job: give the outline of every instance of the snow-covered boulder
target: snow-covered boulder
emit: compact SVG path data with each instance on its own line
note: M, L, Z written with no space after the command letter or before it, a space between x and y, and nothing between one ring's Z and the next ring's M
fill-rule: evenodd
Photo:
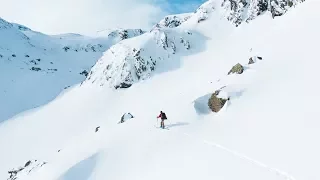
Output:
M262 57L258 56L252 56L254 57L250 57L249 60L248 64L253 64L257 62L257 60L262 60Z
M8 171L9 175L9 178L6 180L19 180L38 170L38 169L42 167L47 163L45 162L41 162L37 160L31 160L27 162L22 166L12 170Z
M128 120L134 118L134 116L130 113L126 113L122 115L124 116L121 117L120 123L123 123Z

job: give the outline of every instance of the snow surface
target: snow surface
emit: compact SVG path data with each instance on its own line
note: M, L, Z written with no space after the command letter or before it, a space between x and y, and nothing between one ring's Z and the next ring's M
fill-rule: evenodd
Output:
M320 164L320 146L318 142L320 124L318 120L318 103L320 99L317 72L319 63L317 57L320 27L319 0L309 0L288 11L286 15L273 19L267 14L258 17L250 23L235 27L221 17L218 11L204 15L207 19L198 23L198 17L192 17L172 32L192 31L202 37L193 45L202 50L178 54L179 59L169 58L156 68L163 73L157 73L141 81L137 81L128 89L115 89L87 82L79 86L74 86L46 105L11 119L0 124L0 170L0 179L8 178L7 170L18 167L30 159L37 159L48 164L17 180L92 180L115 179L119 180L146 179L215 179L232 180L236 179L257 180L293 180L320 179L318 168ZM219 113L210 113L206 107L206 102L212 93L222 87L222 96L229 96L230 100ZM156 128L159 124L156 117L161 109L169 116L165 123L169 130ZM241 63L245 69L244 74L226 75L235 63ZM121 43L132 43L136 46L144 45L147 35L131 39ZM125 112L131 112L136 118L121 124L116 124ZM260 56L264 59L248 66L249 58L255 56ZM94 68L104 68L106 60L101 60ZM94 131L97 126L102 127L98 132ZM101 77L100 83L108 82ZM97 78L102 71L95 74ZM151 49L156 46L145 46ZM121 47L118 44L112 48Z

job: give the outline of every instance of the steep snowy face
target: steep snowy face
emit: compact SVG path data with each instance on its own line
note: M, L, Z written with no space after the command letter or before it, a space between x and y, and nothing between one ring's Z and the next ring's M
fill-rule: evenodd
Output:
M101 86L107 85L114 88L127 88L137 81L148 79L154 71L159 72L162 70L156 71L156 66L163 64L167 60L177 58L183 54L186 54L192 47L192 43L198 36L188 31L178 29L174 30L170 29L162 30L164 29L155 29L155 30L135 38L124 41L113 46L107 51L105 52L103 57L99 59L95 66L91 70L90 74L85 81L85 83L90 83L97 84Z
M183 13L185 14L180 14L167 16L154 26L152 29L161 28L174 28L179 26L184 22L186 21L191 17L192 13Z
M266 12L270 12L271 13L273 18L277 16L281 16L286 13L289 9L304 1L305 0L223 0L222 4L221 2L221 7L225 9L225 15L227 19L237 26L241 24L243 22L248 22L254 19L258 16Z

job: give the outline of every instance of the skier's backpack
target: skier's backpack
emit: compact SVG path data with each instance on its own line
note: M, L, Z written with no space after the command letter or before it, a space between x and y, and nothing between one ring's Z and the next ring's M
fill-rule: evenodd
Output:
M162 119L167 120L167 117L165 113L163 112L162 111L161 118Z

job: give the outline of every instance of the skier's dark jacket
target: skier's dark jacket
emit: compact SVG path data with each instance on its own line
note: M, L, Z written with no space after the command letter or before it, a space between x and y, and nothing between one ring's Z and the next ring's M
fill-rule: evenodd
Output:
M166 114L165 113L161 111L158 117L156 118L161 118L161 120L166 120L167 118Z

